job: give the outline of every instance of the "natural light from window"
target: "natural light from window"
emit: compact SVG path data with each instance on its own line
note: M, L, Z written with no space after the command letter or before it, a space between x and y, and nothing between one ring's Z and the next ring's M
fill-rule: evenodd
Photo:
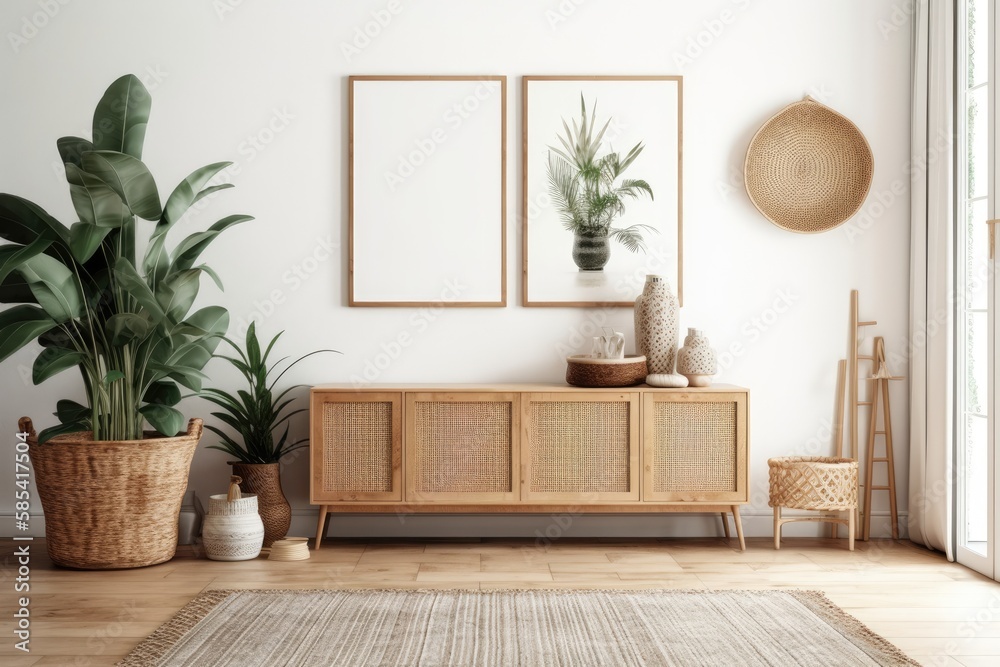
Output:
M959 61L959 80L960 128L957 225L962 232L956 238L960 296L957 301L958 336L956 345L958 356L958 435L961 454L960 461L964 482L959 541L969 549L986 556L988 532L988 467L987 462L988 432L987 409L989 399L988 370L988 230L986 222L989 218L989 122L992 87L989 78L989 0L969 0L966 4L964 39L964 62Z

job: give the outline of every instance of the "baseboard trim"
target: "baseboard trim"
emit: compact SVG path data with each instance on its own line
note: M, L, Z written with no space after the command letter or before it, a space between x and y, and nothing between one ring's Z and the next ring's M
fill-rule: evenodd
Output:
M395 515L368 515L334 514L330 518L329 536L357 539L378 538L419 539L424 538L446 538L467 539L471 537L549 539L574 538L696 538L723 535L720 515L713 513L666 513L661 515L614 515L520 514L490 515L475 514ZM749 537L771 537L773 533L773 515L771 510L746 507L741 512L744 534ZM21 536L44 537L44 514L32 514L27 531L17 530L13 513L0 515L0 535L8 537ZM293 509L291 534L311 537L315 535L318 518L318 509L312 507ZM798 522L783 526L782 535L786 537L816 537L829 535L829 524ZM872 514L872 538L883 539L892 537L888 511L877 511ZM899 514L900 538L907 539L908 513L902 510ZM797 515L812 516L816 513L787 511L783 514L788 517Z
M356 539L383 538L417 539L424 538L448 538L465 539L472 537L549 539L572 538L696 538L723 535L722 518L716 513L665 513L661 515L593 514L571 516L563 514L546 515L530 514L483 515L479 514L391 515L331 514L328 536ZM743 508L740 513L746 537L773 537L773 512L769 509ZM782 535L786 537L819 537L829 535L829 523L797 522L782 526ZM295 510L291 531L298 535L314 536L318 518L317 511ZM876 539L892 538L888 511L877 511L872 514L871 536ZM899 514L899 537L906 540L908 513L902 510ZM782 516L815 516L817 513L785 511ZM846 536L846 529L840 533Z

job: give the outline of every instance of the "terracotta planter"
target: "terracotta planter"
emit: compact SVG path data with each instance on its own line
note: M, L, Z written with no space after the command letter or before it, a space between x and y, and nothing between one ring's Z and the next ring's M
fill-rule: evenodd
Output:
M30 458L44 514L48 555L59 566L82 569L110 569L143 567L168 561L175 555L178 538L178 522L181 503L188 484L190 465L202 432L202 419L190 419L187 433L167 438L151 432L144 440L120 441L92 441L90 431L56 436L44 444L38 444L31 420L26 417L18 421L22 432L29 433Z
M230 461L234 475L241 477L240 489L245 494L256 494L258 501L258 510L264 526L263 548L269 548L274 541L285 537L291 524L291 508L281 489L279 463L253 464Z

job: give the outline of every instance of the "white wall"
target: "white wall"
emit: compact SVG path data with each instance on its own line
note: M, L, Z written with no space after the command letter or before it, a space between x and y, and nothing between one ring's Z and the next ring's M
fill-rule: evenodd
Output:
M495 0L353 1L175 0L171 2L10 0L0 4L2 105L0 188L37 202L57 217L70 222L72 210L54 144L58 136L89 133L92 108L109 82L129 71L146 81L154 99L144 155L165 196L178 180L203 163L232 159L239 167L235 188L215 198L185 229L197 230L232 212L247 212L258 219L231 231L205 257L227 283L224 296L203 290L229 307L236 323L257 316L264 335L286 330L281 351L293 354L333 346L344 355L321 357L289 374L302 383L343 382L362 373L400 332L409 332L414 342L378 374L378 382L560 381L565 370L560 350L592 332L595 320L631 332L631 310L527 309L520 307L520 77L526 74L680 74L684 76L684 236L685 300L681 325L702 327L720 352L737 346L717 380L750 387L753 506L746 509L748 532L770 535L766 459L784 454L828 454L837 360L846 355L849 290L860 289L862 317L880 322L872 333L885 336L895 374L906 375L908 215L909 19L889 0L719 0L693 3L676 0ZM504 74L508 78L508 308L454 309L425 317L410 309L346 308L346 94L348 74ZM752 208L740 181L748 139L771 114L808 93L853 119L872 144L876 165L873 189L860 217L829 233L802 236L776 228ZM0 366L0 434L13 441L18 416L28 415L48 427L57 398L83 396L72 371L35 388L24 378L35 352L25 349ZM551 518L412 518L403 524L394 518L336 519L332 530L357 534L530 534L551 524ZM590 518L573 522L574 534L716 534L714 519L678 516L674 518ZM304 455L284 467L284 486L296 509L296 531L309 535L315 522L308 501L308 463ZM229 474L225 456L202 445L194 460L191 484L201 497L223 491ZM892 385L900 507L906 510L907 414L905 382ZM378 14L392 20L352 51L350 46ZM0 489L12 489L13 457L0 456ZM235 380L225 367L211 364L208 371L224 386ZM191 416L207 414L207 404L191 398L184 406ZM0 493L0 515L12 515L13 493ZM433 224L433 209L413 221Z

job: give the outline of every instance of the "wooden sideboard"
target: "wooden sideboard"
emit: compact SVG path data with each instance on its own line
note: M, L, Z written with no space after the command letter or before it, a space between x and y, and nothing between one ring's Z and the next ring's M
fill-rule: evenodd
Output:
M748 390L724 384L704 388L662 389L645 386L610 389L590 389L559 385L375 385L358 389L348 385L321 385L311 389L310 502L320 506L316 549L325 534L330 513L595 513L720 512L727 538L730 534L727 513L732 513L741 549L746 549L738 506L749 502Z

